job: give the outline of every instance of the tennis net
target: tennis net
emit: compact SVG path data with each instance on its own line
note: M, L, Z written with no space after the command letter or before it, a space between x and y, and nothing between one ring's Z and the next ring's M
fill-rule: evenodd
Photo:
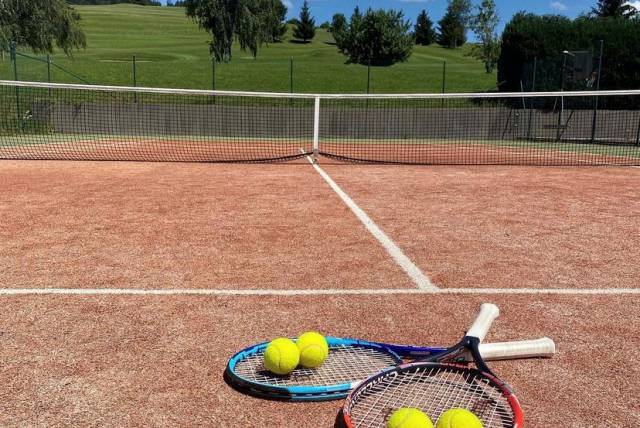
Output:
M281 94L116 87L0 81L0 159L110 160L210 162L264 162L289 160L305 156L324 157L354 162L424 164L609 165L640 165L640 91L452 94L346 95Z

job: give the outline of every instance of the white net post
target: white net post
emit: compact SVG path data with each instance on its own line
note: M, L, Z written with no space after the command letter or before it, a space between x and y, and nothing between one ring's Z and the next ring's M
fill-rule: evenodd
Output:
M321 97L315 97L314 112L314 121L313 144L313 161L317 163L319 151L319 140L320 118L320 111Z

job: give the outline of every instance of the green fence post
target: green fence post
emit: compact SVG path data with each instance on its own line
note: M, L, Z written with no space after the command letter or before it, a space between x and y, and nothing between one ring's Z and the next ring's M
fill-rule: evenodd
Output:
M443 61L442 81L442 93L444 94L446 91L446 60ZM441 101L441 106L444 107L444 97Z
M133 83L133 87L137 87L137 72L136 55L132 55L132 63ZM134 102L137 103L137 94L138 93L134 92Z
M294 91L294 60L292 56L290 59L290 80L290 93L293 93Z
M595 98L593 117L592 124L591 143L593 144L595 142L596 126L599 103L599 98L597 95ZM603 58L603 47L604 41L600 39L600 48L599 59L598 72L596 86L596 91L600 91L600 85L602 68Z
M212 58L212 90L216 91L216 71L215 58Z
M48 83L50 83L52 82L51 71L51 61L50 56L48 53L46 58L47 64L47 79Z
M367 67L367 82L366 93L369 94L370 94L370 89L371 71L371 59L369 59Z
M14 78L15 81L18 81L18 75L17 58L17 54L16 50L17 50L16 42L12 41L10 45L10 58L13 64L13 68Z
M14 80L18 81L17 55L17 43L13 40L10 45L10 54L13 64ZM20 100L19 87L17 86L15 87L16 105L16 116L18 129L22 129L21 119L20 104Z
M531 103L529 113L529 119L527 135L527 139L530 140L531 138L531 133L533 121L533 100L529 102ZM531 92L535 92L536 83L537 65L537 57L535 57L534 60L532 78L531 88L530 90Z
M132 71L133 83L133 87L137 87L137 72L136 55L133 55L132 58Z

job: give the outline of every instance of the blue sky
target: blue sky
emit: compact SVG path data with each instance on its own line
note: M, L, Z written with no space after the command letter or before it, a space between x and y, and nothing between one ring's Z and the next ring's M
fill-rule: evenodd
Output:
M349 17L357 4L361 9L371 8L398 9L403 10L407 19L414 21L416 16L422 9L426 9L434 22L437 22L444 13L447 5L447 0L368 0L364 1L348 0L309 0L311 11L318 25L325 21L330 21L333 14L340 12ZM501 21L500 32L504 25L516 12L524 10L538 14L561 14L572 18L590 10L597 0L496 0ZM303 0L283 0L289 9L287 17L294 17L298 16ZM640 9L640 0L632 0L631 3L636 3ZM473 4L478 4L481 0L472 0ZM164 4L167 0L162 0Z

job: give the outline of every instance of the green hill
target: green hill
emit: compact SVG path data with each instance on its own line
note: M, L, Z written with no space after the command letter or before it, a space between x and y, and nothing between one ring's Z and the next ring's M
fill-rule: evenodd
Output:
M104 6L77 6L87 38L88 47L68 58L60 52L52 55L53 62L96 84L132 85L132 56L137 55L137 86L195 88L212 88L212 67L208 47L209 35L186 17L182 8L146 7L127 4ZM293 89L297 92L314 92L363 93L367 87L367 66L345 64L345 57L338 52L329 33L318 29L316 38L309 44L296 43L288 36L284 42L265 46L259 51L257 59L252 59L251 54L235 49L232 63L216 65L216 89L289 92L291 60L293 58ZM428 47L416 46L409 61L389 67L372 67L370 91L375 93L428 92L441 92L443 61L447 60L446 71L446 92L484 91L496 87L496 74L486 74L481 63L464 55L467 49L449 50L434 45ZM47 81L47 68L45 63L19 57L18 71L20 80ZM52 71L52 81L78 83L78 80L54 67ZM0 78L13 79L11 64L6 55L0 66Z

